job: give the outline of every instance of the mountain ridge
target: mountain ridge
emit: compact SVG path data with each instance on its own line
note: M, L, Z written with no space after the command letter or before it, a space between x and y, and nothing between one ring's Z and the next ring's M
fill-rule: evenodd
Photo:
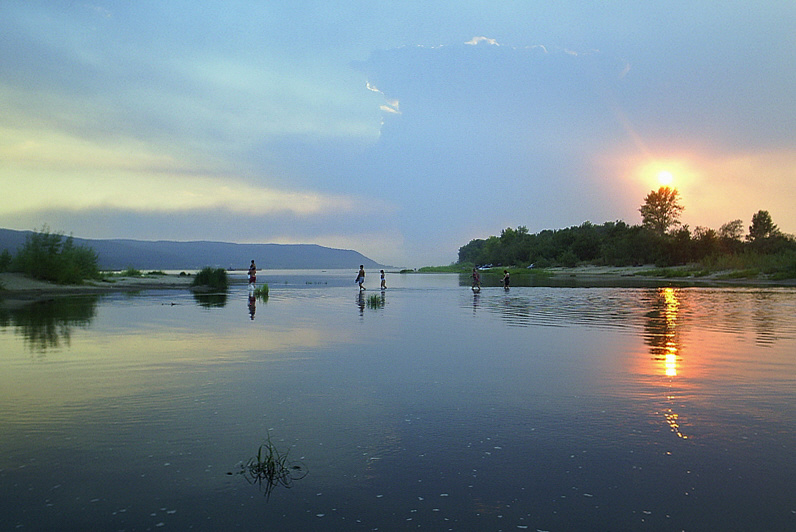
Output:
M282 269L357 268L361 263L368 268L385 267L377 262L356 251L326 247L316 244L244 244L203 240L189 241L118 239L92 239L73 237L75 245L90 247L98 254L99 268L105 270L119 270L131 267L142 270L158 270L200 269L204 267L218 267L236 269L246 269L253 258L259 269ZM7 248L13 255L33 231L22 231L0 228L0 251Z

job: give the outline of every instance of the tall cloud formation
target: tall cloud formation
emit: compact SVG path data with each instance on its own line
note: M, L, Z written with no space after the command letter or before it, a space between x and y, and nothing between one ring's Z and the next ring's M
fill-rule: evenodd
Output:
M495 228L495 224L527 224L542 228L582 222L589 217L613 217L618 208L589 163L609 145L628 141L628 136L617 114L617 102L628 64L597 52L577 53L565 50L551 50L543 46L508 47L488 37L476 37L465 44L435 47L406 47L373 54L369 60L355 66L368 74L369 85L383 93L390 109L400 109L400 113L385 113L381 136L368 161L380 177L372 190L388 191L388 197L403 197L406 231L420 231L424 226L443 233L483 235L478 226Z

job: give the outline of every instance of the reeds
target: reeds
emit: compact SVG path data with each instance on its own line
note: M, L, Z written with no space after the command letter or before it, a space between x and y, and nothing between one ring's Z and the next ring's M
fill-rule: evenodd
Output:
M269 297L269 286L264 283L263 284L255 288L252 293L254 296L262 301L267 301Z
M257 456L250 458L245 464L241 464L239 473L251 484L256 484L268 499L274 488L280 485L286 488L292 487L293 481L302 479L308 474L305 464L298 462L292 462L288 460L288 451L281 453L271 441L270 437L259 447Z
M366 301L368 308L376 309L380 308L384 308L385 304L385 299L382 295L374 294L368 297Z

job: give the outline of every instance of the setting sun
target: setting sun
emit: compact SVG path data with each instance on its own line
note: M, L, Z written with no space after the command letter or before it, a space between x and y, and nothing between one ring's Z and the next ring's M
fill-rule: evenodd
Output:
M658 180L661 186L668 186L672 184L673 178L672 173L666 170L663 170L658 173Z

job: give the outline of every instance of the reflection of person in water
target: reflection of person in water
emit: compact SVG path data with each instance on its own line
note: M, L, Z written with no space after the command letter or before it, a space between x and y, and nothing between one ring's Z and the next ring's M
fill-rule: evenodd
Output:
M250 293L248 299L248 306L250 318L252 320L254 320L255 316L256 308L256 298L253 293Z
M361 290L360 290L357 297L357 305L359 309L360 318L364 316L365 305L366 306L364 295Z

